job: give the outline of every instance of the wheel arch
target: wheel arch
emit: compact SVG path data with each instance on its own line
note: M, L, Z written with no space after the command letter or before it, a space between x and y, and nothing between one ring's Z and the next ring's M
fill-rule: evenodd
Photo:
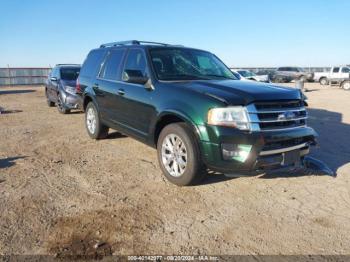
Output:
M343 84L348 83L350 83L350 80L344 80L340 83L340 87L343 88Z
M90 95L85 95L83 99L83 111L85 112L87 106L89 102L93 102L97 108L98 106L94 98Z
M159 115L153 127L152 136L152 143L156 148L159 136L164 127L170 124L175 123L182 122L187 124L190 128L197 139L200 139L199 134L200 134L198 128L191 118L180 112L176 111L166 111Z

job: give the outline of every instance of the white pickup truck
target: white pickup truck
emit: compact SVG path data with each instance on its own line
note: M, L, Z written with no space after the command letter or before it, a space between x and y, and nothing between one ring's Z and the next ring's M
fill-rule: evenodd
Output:
M330 83L334 83L339 84L345 89L342 84L349 81L350 79L350 67L348 66L338 66L336 67L332 67L330 71L331 72L315 72L314 75L314 81L318 81L321 85L326 85ZM347 84L346 87L348 87Z

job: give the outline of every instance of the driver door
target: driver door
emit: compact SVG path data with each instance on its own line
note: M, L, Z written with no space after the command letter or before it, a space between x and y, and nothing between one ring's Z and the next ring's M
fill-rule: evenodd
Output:
M122 92L123 101L121 105L123 113L123 125L127 128L129 132L142 139L147 139L149 131L150 121L156 114L155 108L152 104L152 99L155 94L156 90L147 89L144 85L140 84L130 83L122 81L120 85ZM123 74L125 70L135 70L140 72L144 76L149 76L148 64L144 50L140 48L132 48L129 49L122 73Z

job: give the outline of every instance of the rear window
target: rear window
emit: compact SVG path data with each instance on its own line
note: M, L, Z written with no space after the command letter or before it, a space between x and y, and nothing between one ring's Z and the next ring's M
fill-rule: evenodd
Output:
M105 53L105 50L92 50L88 55L81 69L80 75L83 76L90 77L95 73L98 66L100 66Z
M61 68L60 71L60 75L62 80L76 80L78 78L80 70L80 68Z

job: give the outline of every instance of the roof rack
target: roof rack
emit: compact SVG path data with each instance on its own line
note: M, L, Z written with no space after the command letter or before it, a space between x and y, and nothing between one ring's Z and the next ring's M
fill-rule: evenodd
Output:
M56 64L56 66L62 66L69 65L67 66L73 65L80 66L80 64Z
M145 41L131 40L127 40L129 41L125 41L113 42L100 45L100 48L103 48L116 46L133 45L140 45L145 44L158 45L167 46L171 46L170 44L155 42Z

